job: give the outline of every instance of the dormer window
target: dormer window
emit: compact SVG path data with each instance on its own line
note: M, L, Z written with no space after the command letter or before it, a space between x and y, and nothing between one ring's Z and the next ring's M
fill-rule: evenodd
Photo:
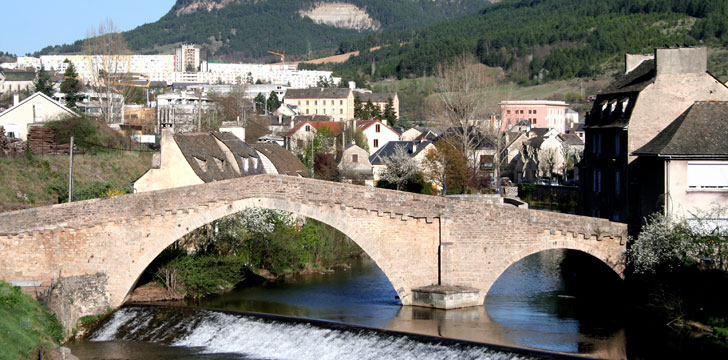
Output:
M224 170L224 160L223 160L216 158L213 157L214 160L217 166L222 173Z
M206 160L200 159L196 157L193 157L199 167L205 172L207 172L207 164Z

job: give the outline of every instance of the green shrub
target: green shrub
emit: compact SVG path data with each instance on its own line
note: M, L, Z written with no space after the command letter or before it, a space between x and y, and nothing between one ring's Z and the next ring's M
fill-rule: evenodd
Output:
M59 343L63 338L63 331L62 327L54 315L50 313L35 300L21 291L19 287L14 287L7 283L0 281L0 359L15 359L30 358L36 348L40 347L47 350Z

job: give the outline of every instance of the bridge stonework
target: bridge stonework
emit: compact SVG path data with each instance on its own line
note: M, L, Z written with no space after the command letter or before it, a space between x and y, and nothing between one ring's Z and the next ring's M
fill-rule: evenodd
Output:
M69 329L80 316L102 313L107 308L121 305L143 271L162 250L194 229L220 218L248 208L264 208L288 211L327 223L351 238L376 262L389 279L404 305L412 304L412 289L434 284L464 285L479 289L481 303L494 281L511 265L526 256L544 250L562 248L581 250L603 261L621 276L624 269L624 254L627 237L626 225L599 219L516 208L502 205L465 201L286 176L260 175L206 184L1 213L0 224L0 281L38 281L42 289L52 288L51 304ZM85 293L79 284L93 283Z

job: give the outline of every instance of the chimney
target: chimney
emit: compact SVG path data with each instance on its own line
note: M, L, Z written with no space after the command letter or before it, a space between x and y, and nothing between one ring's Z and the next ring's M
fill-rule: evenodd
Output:
M417 147L417 143L414 141L412 141L411 146L412 144L412 149L411 153L414 154L416 151Z
M13 97L13 106L17 106L19 102L19 94L14 94Z
M703 74L707 72L707 47L691 47L689 48L674 48L656 49L655 53L656 69L656 73L657 77L664 75L699 74Z
M637 68L641 63L645 61L654 59L655 55L653 54L625 54L625 75Z

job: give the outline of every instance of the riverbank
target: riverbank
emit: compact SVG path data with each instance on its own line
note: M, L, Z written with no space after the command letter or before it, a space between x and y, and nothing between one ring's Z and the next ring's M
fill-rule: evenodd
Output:
M50 359L67 359L68 351L58 346L63 339L63 330L56 317L30 296L23 293L19 287L15 287L5 282L0 282L0 350L0 359L5 360L49 358Z

